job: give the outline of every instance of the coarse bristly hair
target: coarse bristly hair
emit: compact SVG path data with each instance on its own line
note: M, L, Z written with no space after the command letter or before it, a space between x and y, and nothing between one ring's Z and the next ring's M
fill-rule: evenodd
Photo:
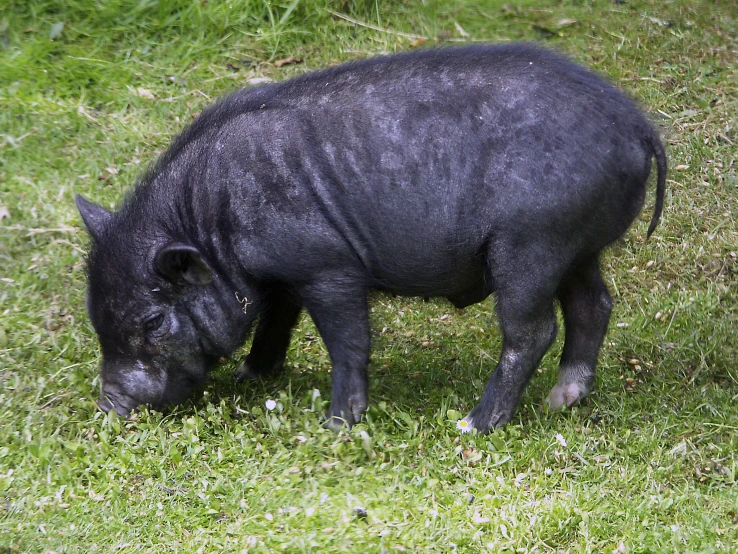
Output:
M478 406L466 417L467 424L483 432L509 422L532 372L556 336L555 300L562 306L567 332L559 382L550 395L550 406L570 405L588 395L594 382L594 366L613 305L599 269L599 253L625 233L642 208L654 156L658 170L655 207L648 233L652 233L662 212L666 172L665 153L655 129L633 102L605 80L559 55L529 44L430 49L354 62L279 83L233 93L205 110L145 173L116 214L106 214L81 202L96 243L89 257L90 313L103 345L103 406L127 413L139 403L178 403L218 357L230 355L242 342L252 322L259 320L247 365L259 375L281 367L300 308L307 307L326 344L333 364L330 423L357 422L368 405L367 372L370 340L367 291L374 288L401 295L445 297L457 307L469 306L495 293L504 339L499 363ZM166 329L157 335L146 330L161 323Z

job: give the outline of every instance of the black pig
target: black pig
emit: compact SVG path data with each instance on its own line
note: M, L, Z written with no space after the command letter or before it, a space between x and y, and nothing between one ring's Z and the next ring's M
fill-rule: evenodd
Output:
M557 334L553 303L560 301L567 332L558 383L547 399L552 408L572 405L586 396L593 386L596 360L613 304L600 274L598 253L624 233L642 208L653 156L658 168L655 208L648 234L656 228L664 201L666 157L658 135L633 102L594 74L547 50L521 44L425 50L351 63L276 84L237 92L204 111L145 175L114 214L77 196L79 211L93 239L88 262L88 310L102 349L102 409L127 414L141 404L161 406L182 402L219 358L237 350L258 318L252 348L236 375L242 379L280 371L293 327L302 308L309 312L327 346L333 366L329 425L358 423L368 404L367 367L370 349L367 291L377 289L401 295L447 297L457 308L479 302L495 291L503 339L502 354L480 401L465 420L481 432L509 423L533 371Z

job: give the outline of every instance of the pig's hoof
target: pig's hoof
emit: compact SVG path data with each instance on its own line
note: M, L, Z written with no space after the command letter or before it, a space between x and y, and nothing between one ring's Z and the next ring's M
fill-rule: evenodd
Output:
M235 372L235 377L237 382L246 381L255 381L262 378L277 374L283 369L284 361L282 360L275 362L270 365L264 365L251 361L247 357L239 366Z
M481 407L477 406L464 418L457 424L457 428L463 433L471 432L474 428L479 434L486 434L494 429L502 427L511 421L512 417L512 413L503 412L499 413L495 412L490 415L485 414Z
M260 374L253 370L246 360L244 360L235 371L235 377L237 382L248 381L254 381L259 380Z
M366 395L354 394L348 397L347 407L337 407L331 406L325 426L335 431L339 431L344 428L349 428L355 424L359 423L368 406L368 399Z
M349 429L353 425L345 419L337 416L329 416L325 423L324 422L324 427L333 431L337 433L343 430Z
M368 407L368 398L366 394L354 394L349 397L349 404L350 412L353 417L353 423L359 423L363 415L366 411Z
M569 384L557 384L550 392L545 401L550 411L555 411L560 410L566 407L570 407L581 401L589 392L581 385L577 383L571 383Z

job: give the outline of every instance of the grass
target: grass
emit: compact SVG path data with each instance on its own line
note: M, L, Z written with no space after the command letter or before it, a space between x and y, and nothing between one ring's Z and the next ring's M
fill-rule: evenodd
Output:
M0 10L0 529L0 552L488 552L735 552L738 548L738 332L738 231L736 215L738 164L738 7L731 1L546 1L390 0L190 2L183 0L8 0ZM111 207L192 116L219 95L262 78L281 79L352 59L441 42L535 40L558 48L613 79L646 106L666 137L671 168L665 214L653 238L644 241L649 209L604 259L605 275L617 304L601 357L597 389L585 404L564 414L545 414L541 402L554 382L560 339L544 360L512 425L487 436L459 436L454 420L475 405L501 348L491 300L461 312L442 302L375 296L373 303L372 405L365 422L338 436L320 427L330 388L328 357L310 320L302 319L289 354L289 374L251 387L233 383L236 356L215 373L203 396L166 414L144 411L128 422L96 411L98 348L84 309L84 256L88 241L72 201L77 192ZM278 63L293 56L302 63Z

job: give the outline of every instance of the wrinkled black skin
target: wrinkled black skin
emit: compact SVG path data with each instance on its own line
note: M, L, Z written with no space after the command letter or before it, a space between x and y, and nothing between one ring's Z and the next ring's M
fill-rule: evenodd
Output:
M656 227L663 203L666 161L658 135L631 101L599 77L557 55L530 45L501 45L419 51L353 63L265 87L239 91L204 111L147 173L115 214L77 198L80 210L94 241L89 257L88 309L103 350L101 408L126 414L142 403L158 406L182 402L220 356L230 355L244 340L258 317L253 346L239 374L248 377L281 370L292 328L302 307L309 312L326 344L333 364L330 424L356 423L368 405L367 377L370 343L367 295L372 288L407 296L445 296L458 308L480 301L495 291L503 338L503 353L480 402L467 419L482 432L509 422L533 371L556 335L554 302L561 302L567 330L560 383L574 381L581 398L594 382L594 366L610 315L611 301L599 272L598 253L624 233L641 209L654 155L659 169L656 207L649 233ZM164 325L152 333L143 323L154 314L163 314Z

